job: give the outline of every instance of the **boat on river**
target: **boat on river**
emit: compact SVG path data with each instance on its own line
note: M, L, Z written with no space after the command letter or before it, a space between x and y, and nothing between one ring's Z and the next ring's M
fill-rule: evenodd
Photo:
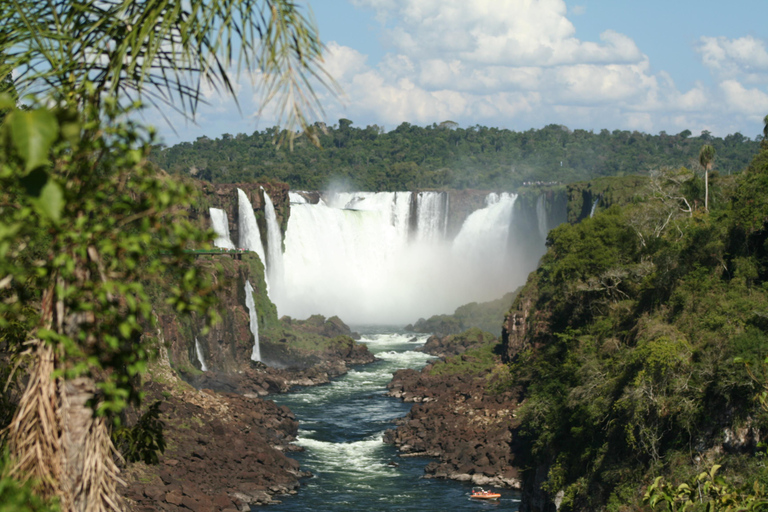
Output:
M486 500L498 500L501 496L501 494L490 491L486 491L481 487L473 487L469 498L475 499Z

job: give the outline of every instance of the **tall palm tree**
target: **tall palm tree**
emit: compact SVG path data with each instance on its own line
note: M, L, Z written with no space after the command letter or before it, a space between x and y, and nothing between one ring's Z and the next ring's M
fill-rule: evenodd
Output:
M705 210L709 211L708 210L708 173L711 169L713 165L714 158L716 153L714 147L710 145L704 145L701 149L699 155L699 162L705 170Z

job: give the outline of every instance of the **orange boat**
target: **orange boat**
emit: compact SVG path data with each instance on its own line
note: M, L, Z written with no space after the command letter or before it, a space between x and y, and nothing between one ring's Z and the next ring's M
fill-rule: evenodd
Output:
M487 491L480 487L473 487L470 496L470 498L485 500L496 500L500 498L502 494L491 492L492 491Z

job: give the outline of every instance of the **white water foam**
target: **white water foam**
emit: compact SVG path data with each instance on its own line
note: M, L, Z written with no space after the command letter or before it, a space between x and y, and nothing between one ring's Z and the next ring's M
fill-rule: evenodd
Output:
M254 345L252 351L251 360L256 361L261 361L258 325L258 314L253 297L254 289L247 279L245 283L246 306L249 312L249 324L251 332L254 338Z
M292 204L306 204L308 203L307 199L303 196L297 193L293 192L289 192L289 202Z
M235 249L235 246L231 240L227 215L224 210L215 208L209 208L210 217L211 217L212 228L218 237L214 241L214 246L225 249Z
M378 453L384 446L382 433L368 439L354 442L342 443L327 442L304 437L300 435L295 443L305 448L315 456L323 461L323 473L340 473L358 476L366 478L375 477L391 477L395 475L382 460Z

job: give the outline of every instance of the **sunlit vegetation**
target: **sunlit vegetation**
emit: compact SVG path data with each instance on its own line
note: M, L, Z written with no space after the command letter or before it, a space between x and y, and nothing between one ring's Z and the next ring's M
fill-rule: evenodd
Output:
M757 150L759 143L737 132L720 139L706 132L694 138L688 130L675 135L663 133L655 135L619 130L594 132L554 125L522 132L483 126L460 128L443 123L424 127L404 123L389 132L376 125L363 128L352 127L352 120L341 119L338 125L327 127L326 133L318 132L321 148L314 147L305 137L296 138L293 152L289 152L274 143L281 133L275 128L249 134L225 134L218 138L203 137L166 148L157 147L151 157L158 165L172 173L187 174L209 181L226 183L273 179L289 183L293 189L322 190L330 186L345 186L353 189L378 191L426 188L452 188L513 189L530 182L556 182L567 183L600 177L645 174L654 169L685 166L692 169L698 166L698 155L703 144L711 145L717 152L716 170L726 175L743 169Z
M721 473L734 485L766 485L768 474L755 441L765 429L768 415L754 398L762 390L748 374L742 361L751 362L757 373L768 351L768 201L768 148L765 144L744 173L737 176L709 176L709 212L702 180L683 168L654 174L628 204L614 206L574 225L563 225L550 232L547 253L517 300L533 299L535 305L529 320L528 348L510 357L515 384L523 386L525 400L518 414L522 424L519 462L523 468L547 470L543 490L562 499L561 510L610 509L642 506L642 488L660 474L681 481L722 464ZM700 492L698 506L704 507L709 499ZM701 486L715 477L701 476Z

